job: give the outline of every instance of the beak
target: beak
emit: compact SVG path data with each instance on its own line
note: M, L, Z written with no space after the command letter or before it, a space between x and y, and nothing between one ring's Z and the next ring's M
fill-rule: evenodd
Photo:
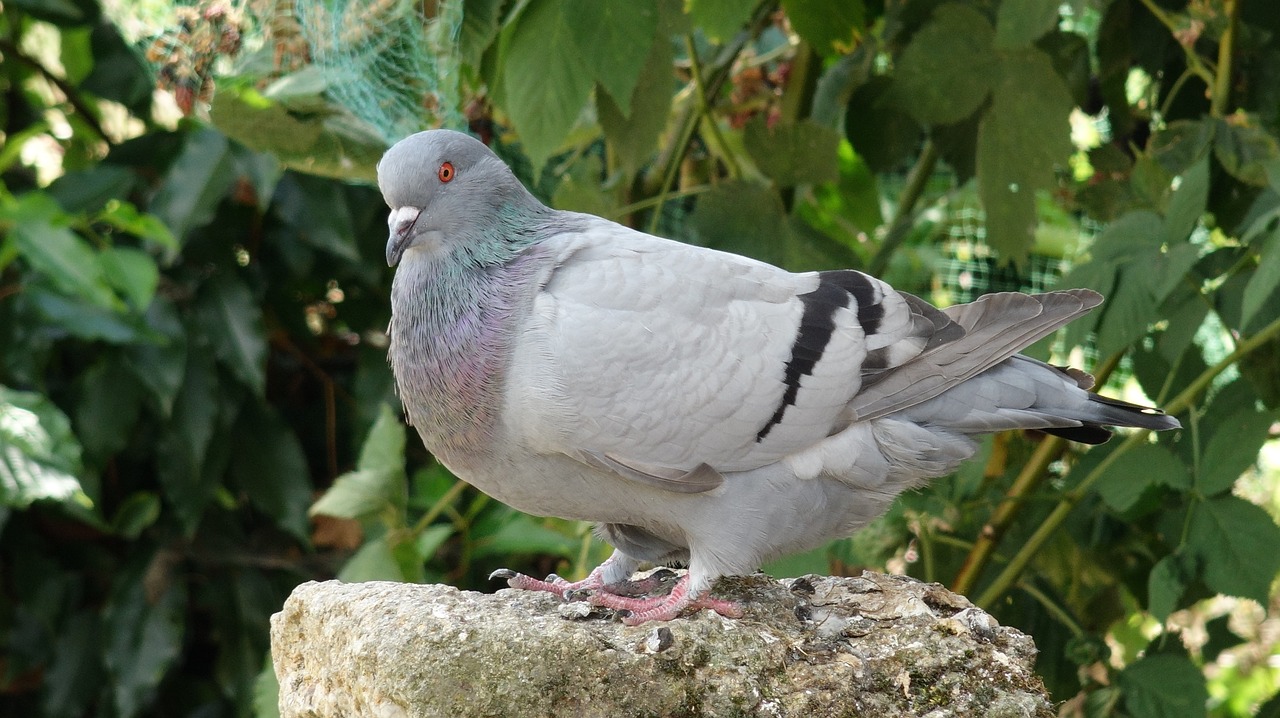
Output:
M388 217L389 237L386 247L386 258L388 266L395 266L400 260L404 252L408 248L414 235L413 231L422 209L406 206L393 209Z

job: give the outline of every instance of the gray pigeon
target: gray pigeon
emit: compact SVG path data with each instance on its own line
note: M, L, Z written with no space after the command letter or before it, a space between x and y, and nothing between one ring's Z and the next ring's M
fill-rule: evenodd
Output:
M651 236L594 216L550 209L535 199L488 147L465 134L437 129L412 135L393 146L378 163L378 182L390 211L386 259L394 267L389 357L404 408L427 448L457 476L512 507L529 513L592 521L616 551L583 581L541 580L504 570L494 572L514 587L589 596L593 603L629 612L627 623L672 619L688 608L707 608L734 617L740 606L708 596L715 578L754 571L767 560L846 536L884 512L897 494L954 470L976 450L974 434L1032 428L1090 444L1107 440L1109 425L1165 430L1180 427L1170 415L1088 392L1093 380L1081 371L1050 366L1016 352L1101 303L1101 295L1081 288L1042 294L999 293L943 310L854 270L794 273L748 258ZM634 598L630 576L645 562L689 566L669 595Z

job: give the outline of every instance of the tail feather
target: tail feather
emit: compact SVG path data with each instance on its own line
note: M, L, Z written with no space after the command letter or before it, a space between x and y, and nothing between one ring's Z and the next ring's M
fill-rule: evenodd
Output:
M1102 444L1110 438L1111 433L1105 426L1135 427L1158 431L1181 428L1180 421L1157 408L1146 407L1116 399L1090 393L1087 406L1095 417L1084 420L1082 426L1044 429L1046 433L1057 435L1070 440L1090 444Z

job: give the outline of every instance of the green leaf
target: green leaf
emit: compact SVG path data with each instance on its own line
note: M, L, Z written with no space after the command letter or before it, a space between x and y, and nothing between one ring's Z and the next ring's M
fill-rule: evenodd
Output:
M403 471L405 460L406 431L404 425L399 421L398 413L385 403L380 405L378 416L362 447L357 466L361 469L380 469Z
M456 532L451 524L437 524L427 528L418 535L414 545L419 560L424 562L430 560L444 543Z
M164 495L174 506L175 512L188 533L194 531L201 515L218 486L214 476L206 472L208 453L218 418L218 383L213 358L207 352L193 351L187 355L183 382L175 398L170 420L164 425L156 446L157 472Z
M825 0L782 0L782 6L793 29L818 53L825 56L842 55L850 52L857 46L860 32L866 23L866 13L862 0L842 0L838 3Z
M97 255L88 243L62 224L67 218L54 200L42 191L23 194L14 205L6 209L4 218L14 222L10 235L19 255L37 272L43 275L62 292L106 309L117 309L121 306L107 282Z
M768 127L763 117L757 116L744 127L744 141L747 150L762 172L780 186L834 182L839 176L837 153L840 138L836 130L805 120L793 124Z
M596 98L599 121L618 164L630 174L637 172L649 159L653 153L669 115L675 82L672 75L673 49L667 37L659 35L653 41L630 99L631 112L625 113L608 93L597 93Z
M929 23L915 35L898 60L895 75L897 103L924 125L957 123L969 116L983 104L991 90L998 67L998 58L992 47L995 32L987 18L968 6L953 2L938 7Z
M339 476L332 485L308 510L310 516L323 515L353 519L365 518L382 512L394 506L392 498L397 492L397 484L401 477L393 471L386 469L358 469Z
M52 402L39 394L15 391L0 385L0 507L24 508L36 501L46 500L88 507L92 505L77 476L81 469L81 448L72 432L70 421Z
M309 174L345 180L360 179L372 182L376 179L376 165L387 146L377 131L342 107L332 103L318 92L305 100L313 108L307 111L292 111L288 104L305 104L301 98L269 96L273 89L280 89L281 79L260 93L256 88L222 84L217 89L210 110L210 118L217 128L242 144L257 151L270 153L286 167ZM292 89L287 86L280 92Z
M160 515L161 509L160 497L156 493L149 491L139 491L133 493L120 504L111 520L111 528L118 535L130 540L136 540L145 529L155 524Z
M694 24L698 26L708 38L718 42L728 41L742 29L750 18L754 7L753 3L736 0L685 0L685 7Z
M92 463L101 466L113 455L125 448L139 416L143 397L142 388L118 355L108 355L85 372L79 382L81 394L75 408L75 421L76 431Z
M880 76L872 78L860 86L851 94L845 114L845 135L855 150L874 172L887 172L895 168L911 153L918 150L923 130L909 115L889 102L893 85L889 77Z
M92 715L90 707L104 684L105 672L101 661L103 629L101 619L96 610L85 610L77 613L61 625L61 632L53 646L52 660L45 673L43 683L45 698L42 707L46 716Z
M1125 705L1132 718L1192 718L1206 715L1206 703L1209 697L1203 673L1185 656L1170 654L1157 654L1144 657L1126 667L1121 673L1118 680L1123 690Z
M586 155L577 159L562 176L552 197L552 206L558 209L593 214L599 216L608 216L612 213L613 205L611 196L600 187L603 170L601 159L595 155Z
M202 332L211 342L214 355L257 396L262 396L265 390L267 349L266 332L263 326L261 310L249 288L235 275L226 270L215 274L200 287L194 309L194 315Z
M155 401L161 417L168 418L183 381L187 369L187 338L173 304L167 299L159 299L151 304L147 311L146 319L147 325L164 339L154 344L132 344L126 348L126 363L136 379L148 390Z
M1057 0L1022 0L1017 2L1001 2L997 14L995 37L995 47L1002 50L1022 48L1035 42L1057 24L1061 3Z
M279 718L279 696L280 688L270 653L267 652L263 668L254 682L253 699L253 717L258 718Z
M183 641L186 600L185 584L170 582L154 596L149 595L155 582L144 580L145 572L136 569L118 576L105 610L106 642L103 659L112 678L109 687L113 694L116 714L123 717L135 716L153 702L159 684L180 654Z
M308 541L309 531L307 512L312 497L312 487L306 457L297 437L270 407L251 403L241 413L233 435L236 448L231 457L230 474L255 506L304 544Z
M106 223L116 229L133 235L166 249L176 249L178 244L172 233L160 218L152 214L141 213L132 203L112 199L106 202L101 211L95 216L95 221Z
M1258 412L1250 403L1240 407L1227 417L1216 422L1201 459L1197 487L1203 495L1210 496L1230 490L1241 475L1255 464L1260 450L1269 437L1269 430L1275 418L1271 412Z
M1209 159L1206 155L1181 175L1178 186L1171 195L1165 216L1163 237L1165 242L1172 244L1185 241L1198 224L1207 207L1209 188Z
M563 3L556 0L531 0L517 19L502 59L506 109L520 137L524 149L534 166L535 176L565 138L581 113L594 83L592 69L578 49L574 31L569 25L562 11Z
M1165 556L1153 566L1148 578L1148 610L1157 621L1163 623L1177 607L1178 601L1184 593L1190 581L1183 568L1181 559L1176 553Z
M478 67L485 50L492 44L500 30L504 0L463 0L463 21L458 40L460 56L463 62L473 67Z
M367 542L347 561L337 575L338 580L349 583L386 580L391 581L404 581L405 577L398 561L387 541L386 535Z
M700 196L690 220L699 242L709 247L743 254L778 265L800 269L833 268L839 264L830 256L824 255L816 246L799 238L792 229L776 191L764 186L743 182L727 182Z
M631 0L564 0L562 12L579 52L593 72L593 76L616 103L625 117L632 113L632 96L649 51L643 39L653 37L655 43L667 40L656 34L658 15L656 4Z
M108 164L98 164L86 169L67 173L51 183L48 191L66 211L74 213L98 210L110 202L133 208L133 205L121 201L138 183L137 175L130 168ZM12 142L20 139L11 137Z
M994 93L993 104L980 121L976 157L980 196L987 216L987 243L1006 257L1016 259L1024 257L1033 242L1036 223L1036 191L1053 186L1055 165L1065 162L1071 151L1068 118L1073 101L1045 54L1033 48L1006 58Z
M513 513L510 519L495 530L484 534L473 542L473 558L496 556L543 554L569 559L576 557L580 547L580 538L547 527L534 518L524 514Z
M99 260L107 281L115 289L137 310L145 310L153 297L159 282L159 270L154 259L147 252L127 247L108 247L99 253Z
M1248 125L1236 125L1220 119L1215 136L1214 147L1215 155L1226 171L1237 179L1253 186L1263 187L1268 186L1267 165L1280 157L1280 142L1263 127Z
M1243 294L1241 313L1241 326L1248 327L1259 312L1280 289L1280 226L1263 235L1262 239L1253 241L1250 246L1257 246L1259 259L1257 268L1249 279ZM1275 222L1275 217L1269 217L1271 222Z
M1110 507L1121 512L1129 511L1148 488L1159 485L1185 490L1191 488L1191 479L1186 466L1166 448L1152 444L1144 444L1122 454L1112 462L1096 485L1099 494Z
M1224 495L1192 505L1187 545L1203 566L1204 580L1210 590L1228 595L1253 599L1265 605L1272 580L1280 569L1280 529L1268 513L1252 503L1231 495Z
M404 471L405 430L389 406L382 405L379 415L362 447L356 470L338 477L330 488L309 509L309 515L328 515L346 518L364 518L385 512L401 512L407 503L407 482Z
M161 219L172 231L173 235L182 240L193 229L204 226L213 220L218 203L229 193L236 179L233 160L226 136L212 129L205 129L191 133L187 138L180 154L170 167L160 187L150 204L150 211Z

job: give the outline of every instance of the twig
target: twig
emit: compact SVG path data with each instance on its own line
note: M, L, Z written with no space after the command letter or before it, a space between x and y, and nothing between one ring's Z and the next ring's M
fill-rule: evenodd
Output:
M10 40L0 38L0 54L8 55L42 75L45 79L59 89L68 102L94 133L109 145L115 144L104 130L95 115L86 103L81 99L77 90L64 80L58 77L38 61L22 52L20 48Z
M1210 115L1214 117L1224 117L1228 112L1228 103L1230 102L1231 80L1234 46L1239 6L1238 0L1223 0L1223 9L1228 23L1219 40L1217 69L1214 83L1211 87L1211 98Z
M874 276L881 276L887 267L892 256L905 240L911 229L914 210L936 165L940 152L932 139L927 139L908 176L886 236L877 251L868 264L868 272Z

